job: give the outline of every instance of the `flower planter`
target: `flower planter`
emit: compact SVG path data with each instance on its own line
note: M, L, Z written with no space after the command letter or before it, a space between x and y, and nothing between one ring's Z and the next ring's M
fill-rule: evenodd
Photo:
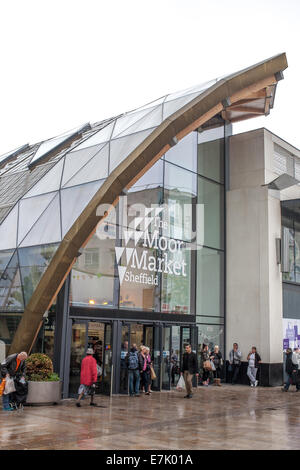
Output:
M28 384L28 394L26 404L32 404L30 405L38 404L42 405L57 404L61 401L61 396L62 382L60 381L47 382L47 381L43 382L29 381Z

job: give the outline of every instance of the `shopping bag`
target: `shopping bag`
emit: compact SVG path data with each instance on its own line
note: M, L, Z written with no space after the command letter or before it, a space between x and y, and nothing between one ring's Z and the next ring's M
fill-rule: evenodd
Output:
M6 380L4 378L0 384L0 396L2 396L4 392Z
M181 391L185 389L185 382L183 376L180 376L180 377L177 384L176 389Z
M150 368L151 380L155 380L157 377L154 370L153 366L150 366Z
M8 394L12 393L16 391L14 381L15 380L11 377L7 377L6 380L4 392L5 395Z
M216 368L213 361L212 360L210 361L211 365L211 370L214 371L216 370Z

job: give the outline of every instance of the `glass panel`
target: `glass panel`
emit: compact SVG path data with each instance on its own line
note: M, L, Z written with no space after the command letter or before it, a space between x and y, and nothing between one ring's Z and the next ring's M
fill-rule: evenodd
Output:
M215 141L219 139L223 139L225 135L224 132L224 125L209 129L204 129L200 128L198 131L198 144L201 144L207 142Z
M166 162L165 165L165 183L164 200L168 207L168 210L163 212L165 225L163 229L163 234L166 236L181 240L191 241L194 237L193 222L193 207L196 203L197 191L197 176L193 173Z
M35 196L41 194L57 191L60 187L62 173L64 161L64 158L63 158L46 173L25 195L24 198Z
M171 361L171 384L172 386L176 386L179 379L180 373L180 327L178 326L173 326L171 327L172 335L172 345L170 361Z
M111 391L111 387L112 357L112 327L110 324L106 324L105 327L105 343L104 360L103 375L103 379L101 383L102 388L101 389L102 393L104 393L108 395L110 395Z
M118 139L112 140L110 146L110 172L112 172L134 149L140 145L153 130L154 129L150 129L145 131L134 134Z
M17 253L16 251L14 255L11 259L6 270L2 274L0 280L0 308L6 310L4 309L13 310L24 310L24 303L21 280L19 270Z
M121 335L121 343L120 366L120 382L119 393L124 394L128 394L128 371L126 363L126 357L129 351L128 352L129 341L128 343L129 337L128 326L122 326ZM132 347L132 344L129 346Z
M289 229L289 263L290 269L289 273L283 273L283 280L286 280L294 282L296 281L295 274L295 233L294 229Z
M190 170L197 173L197 132L192 132L185 137L176 145L166 152L165 156L165 160Z
M9 353L9 349L16 331L22 316L11 313L0 314L0 340L5 343L5 348L1 348L1 362L7 357Z
M210 250L212 249L198 247L197 254L197 310L197 315L212 316L216 317L220 316L224 316L224 254L215 250Z
M50 204L36 223L21 244L22 247L28 246L41 245L58 242L61 241L60 213L59 195L57 194Z
M103 183L103 180L86 184L61 190L62 223L62 236L64 237L75 221L83 211Z
M12 257L14 253L14 250L8 250L0 252L0 275L3 273L8 264Z
M129 193L135 192L134 196L128 195L128 205L131 205L131 202L136 201L139 196L136 192L143 191L140 200L142 197L145 202L145 195L147 198L147 207L151 207L152 203L156 204L160 202L161 197L157 197L157 191L153 191L157 188L163 186L163 162L164 161L160 160L157 162L130 188ZM152 195L155 193L156 195L153 199ZM144 191L148 190L146 194ZM158 193L161 194L161 191ZM151 188L151 192L149 191Z
M65 186L68 181L98 152L105 144L101 144L101 145L90 147L84 150L77 151L77 148L75 149L76 151L71 152L66 155L65 160L64 170L62 182L62 186Z
M37 266L33 266L25 267L21 267L20 270L21 270L22 282L24 290L25 305L27 305L39 282L42 276L46 269L46 267L41 266Z
M140 110L136 110L136 111L129 114L125 114L118 118L116 122L116 123L112 136L113 139L117 137L122 133L127 130L129 130L129 128L135 124L147 115L150 114L153 110L153 108L148 108L146 109ZM126 134L131 134L132 132L128 131L130 132L126 132ZM147 126L148 128L152 126Z
M77 260L72 270L71 279L71 285L70 302L77 305L83 305L109 307L117 304L118 300L117 294L114 290L115 262L115 239L99 239L96 233L88 242L81 255Z
M31 198L27 198L20 201L19 206L19 216L18 239L18 244L21 242L28 232L32 227L56 195L56 193L54 192Z
M167 96L166 101L170 101L179 98L183 96L183 97L192 93L196 93L199 94L204 91L208 88L216 83L218 79L214 79L203 83L171 94Z
M216 183L211 182L201 177L198 177L198 205L202 205L202 213L203 217L197 217L197 243L203 245L209 246L210 247L223 249L224 245L224 187Z
M18 203L10 212L6 218L2 222L0 226L0 250L4 250L14 248L16 248L17 229L18 215Z
M109 146L105 144L105 147L101 150L88 162L78 171L75 175L64 187L68 187L86 183L93 181L102 179L108 176L108 164Z
M224 139L219 139L217 140L203 143L198 145L198 173L219 182L224 182Z
M118 137L120 137L141 131L145 129L147 129L155 127L162 123L162 104L154 109L150 110L152 111L144 117L140 119L134 124L129 127L118 135Z
M161 303L161 311L165 313L186 314L194 313L191 296L192 272L192 254L195 253L184 247L180 247L182 248L173 253L169 251L165 251L164 254L172 272L173 273L163 271L162 276Z
M159 277L156 272L152 272L152 268L149 264L157 262L158 250L145 248L137 246L130 240L125 248L121 249L122 254L118 261L118 267L120 283L120 308L156 311L160 311L159 300Z
M296 221L295 222L295 279L298 284L300 281L300 223Z
M69 395L77 397L78 390L80 383L81 360L85 357L86 353L86 342L87 336L86 327L86 323L75 323L72 327L72 335L71 352L70 365L69 388Z
M115 121L113 121L84 141L79 145L76 147L76 151L89 147L90 147L109 141Z
M163 120L164 120L171 115L180 109L185 105L191 101L198 96L199 96L199 93L195 93L185 96L181 97L177 99L175 99L171 101L165 102L163 106Z
M204 344L208 344L209 350L213 350L214 346L218 345L222 354L224 359L224 325L204 325L200 324L202 325L198 325L198 344L200 348Z
M57 244L53 244L49 245L37 246L25 248L20 248L18 249L20 264L21 267L30 266L38 266L47 267L52 259L59 245Z
M171 374L171 353L170 349L171 333L171 327L166 327L162 329L162 389L170 390Z
M139 347L143 344L147 345L148 347L148 343L146 342L144 343L144 338L143 331L144 333L143 326L144 325L138 324L131 324L130 329L130 346L131 348L133 344L137 344L136 345L139 351Z
M64 137L60 137L48 140L41 143L34 156L30 162L30 164L36 162L45 155L59 146L70 137L68 136L62 136Z

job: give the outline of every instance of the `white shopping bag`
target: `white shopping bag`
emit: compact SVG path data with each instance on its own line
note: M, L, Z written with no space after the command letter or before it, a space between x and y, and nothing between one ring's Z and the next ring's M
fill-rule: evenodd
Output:
M6 380L4 393L5 395L8 394L12 393L16 391L14 381L15 380L11 377L7 377Z
M176 389L181 391L185 389L185 382L183 376L181 375L177 384Z

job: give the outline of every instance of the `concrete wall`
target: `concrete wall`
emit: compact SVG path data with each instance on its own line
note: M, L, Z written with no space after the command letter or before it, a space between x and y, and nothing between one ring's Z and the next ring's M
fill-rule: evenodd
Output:
M245 360L252 345L256 345L264 363L282 363L282 278L279 266L276 261L276 250L275 239L281 236L281 225L280 194L276 191L269 191L265 185L267 175L274 179L266 170L266 164L273 150L272 142L266 137L268 133L264 128L230 137L230 188L227 194L227 318L226 339L227 353L231 349L233 342L238 342Z

